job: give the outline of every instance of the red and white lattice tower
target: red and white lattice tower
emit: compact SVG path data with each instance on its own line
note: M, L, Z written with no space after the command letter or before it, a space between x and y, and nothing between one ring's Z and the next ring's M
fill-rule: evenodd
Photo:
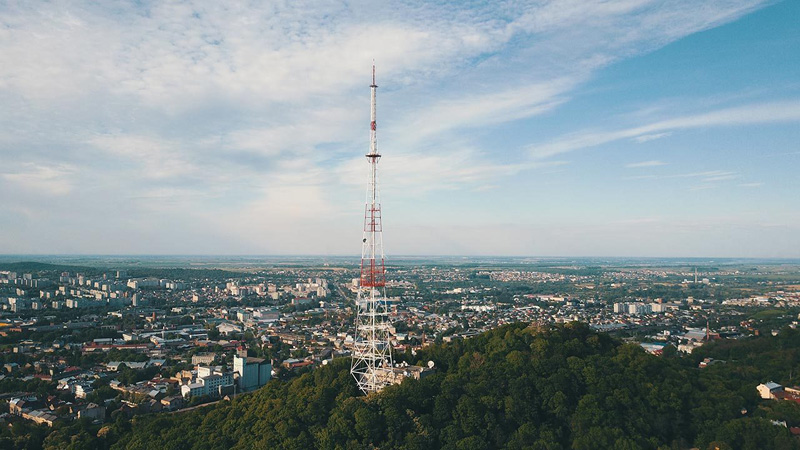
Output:
M378 391L391 382L390 372L392 367L389 314L385 292L385 272L382 234L381 211L377 174L377 166L381 156L377 151L376 120L376 98L375 67L373 63L373 78L371 86L371 104L370 149L366 157L369 164L369 179L366 200L360 272L360 285L356 302L355 332L352 358L351 373L355 378L360 389L366 393Z

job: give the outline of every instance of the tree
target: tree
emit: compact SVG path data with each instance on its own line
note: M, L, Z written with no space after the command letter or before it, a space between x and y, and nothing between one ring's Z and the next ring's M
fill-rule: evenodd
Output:
M130 430L115 416L113 449L153 448L155 442L166 448L304 448L459 449L486 448L589 449L602 448L625 449L708 448L711 443L734 450L762 448L798 449L798 443L785 428L773 426L767 418L784 417L794 420L795 410L782 408L758 410L764 417L741 417L741 405L751 402L752 383L737 376L733 365L719 364L702 370L680 358L660 358L646 353L639 346L623 344L578 323L538 328L514 323L466 340L431 346L413 355L404 355L412 363L436 362L436 373L419 380L408 379L365 397L359 392L349 371L350 361L344 358L286 381L274 380L253 394L181 414L137 417ZM734 351L751 355L760 363L760 354L770 354L773 341L736 342ZM779 353L800 345L788 340Z

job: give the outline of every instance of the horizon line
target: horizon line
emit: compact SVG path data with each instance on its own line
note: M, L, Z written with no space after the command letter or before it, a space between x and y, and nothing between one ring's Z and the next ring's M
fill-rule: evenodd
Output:
M521 259L704 259L711 260L715 259L726 260L736 259L753 260L793 260L800 261L800 255L791 257L763 256L659 256L633 255L508 255L496 254L492 255L472 254L400 254L385 258L389 260L397 258L498 258ZM205 257L228 258L347 258L360 259L360 255L354 254L220 254L188 253L143 253L139 254L91 253L0 253L0 258L27 257L37 258L46 257L125 257L129 258L168 257Z

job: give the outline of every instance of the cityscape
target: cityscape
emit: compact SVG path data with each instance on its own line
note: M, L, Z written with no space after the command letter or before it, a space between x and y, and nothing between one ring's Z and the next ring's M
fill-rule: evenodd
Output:
M12 415L47 427L88 417L97 424L138 415L190 411L199 406L244 396L274 379L288 380L340 358L351 357L354 348L355 300L360 288L359 264L351 258L207 258L51 257L40 263L11 262L5 256L0 273L0 298L3 354L2 397ZM777 334L785 327L796 328L800 317L800 262L756 260L548 259L532 258L400 258L386 266L386 288L392 352L398 360L431 346L464 340L507 324L526 323L544 326L581 321L596 330L636 344L654 356L669 351L688 359L707 342ZM410 371L398 363L407 377L421 378L436 371L435 365ZM124 259L130 268L113 270L101 267ZM75 270L73 261L98 266ZM208 267L194 270L194 261L202 261ZM704 357L699 367L715 361Z
M779 450L800 449L800 186L796 181L800 116L800 3L789 0L634 1L366 2L55 2L0 3L0 424L0 448L33 450L252 449Z

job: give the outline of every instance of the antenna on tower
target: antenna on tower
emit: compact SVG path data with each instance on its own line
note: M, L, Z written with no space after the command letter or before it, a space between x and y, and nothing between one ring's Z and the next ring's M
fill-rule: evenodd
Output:
M391 354L390 327L388 304L385 294L385 271L382 235L382 220L378 186L377 165L381 156L377 150L376 99L375 65L373 60L372 75L370 113L370 149L366 156L370 167L369 174L362 241L362 253L360 269L360 280L356 303L356 315L351 368L351 372L361 390L365 393L380 391L383 387L391 383L393 363Z

